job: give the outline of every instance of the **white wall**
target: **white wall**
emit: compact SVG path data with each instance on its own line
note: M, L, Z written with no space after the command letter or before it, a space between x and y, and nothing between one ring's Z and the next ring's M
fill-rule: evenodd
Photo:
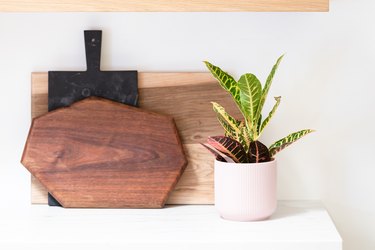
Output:
M375 2L370 0L332 0L330 13L106 13L0 14L0 181L1 209L29 205L29 175L19 162L30 123L30 72L37 71L72 69L77 70L85 68L83 29L102 29L104 33L102 69L136 69L140 71L205 71L202 60L209 60L237 76L247 71L255 72L263 81L278 55L287 53L276 77L270 95L282 95L282 103L263 140L269 143L290 132L307 127L316 129L317 133L309 136L279 155L279 199L322 199L327 207L343 237L345 250L366 250L375 249L375 167L373 163L375 112L375 84L373 75L375 63Z

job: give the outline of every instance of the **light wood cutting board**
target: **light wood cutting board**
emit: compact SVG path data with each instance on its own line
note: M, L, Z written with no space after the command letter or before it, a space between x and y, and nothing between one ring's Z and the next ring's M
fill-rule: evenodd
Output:
M223 131L216 119L216 115L212 110L211 101L216 101L223 105L227 111L237 117L241 116L231 98L217 83L210 73L138 73L139 98L139 106L144 109L164 114L173 116L175 120L185 151L186 156L188 161L188 165L182 177L167 201L167 204L213 204L214 200L213 189L213 156L202 147L199 143L204 142L208 135L222 135ZM31 113L33 118L46 113L48 109L48 73L32 73ZM32 195L31 200L33 204L47 204L47 192L43 186L34 178L32 178Z

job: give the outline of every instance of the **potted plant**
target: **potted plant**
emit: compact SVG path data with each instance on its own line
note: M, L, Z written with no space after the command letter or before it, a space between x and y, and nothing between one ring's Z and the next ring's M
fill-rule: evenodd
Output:
M276 165L275 154L299 139L314 131L308 128L291 134L277 141L268 147L258 140L280 104L281 97L275 97L275 104L267 116L262 119L262 110L274 76L279 64L283 57L281 56L273 67L263 87L257 77L253 74L249 73L242 75L238 81L215 65L205 61L206 66L224 89L231 94L244 119L238 120L226 112L220 104L212 102L213 109L216 113L219 122L224 129L225 135L209 137L204 145L215 157L215 205L222 218L239 221L249 221L266 219L272 215L276 208Z

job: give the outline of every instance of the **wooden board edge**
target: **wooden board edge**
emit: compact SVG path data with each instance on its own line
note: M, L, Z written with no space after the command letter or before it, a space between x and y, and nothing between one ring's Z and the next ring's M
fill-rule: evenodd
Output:
M229 1L225 0L192 0L188 1L182 0L129 0L125 1L117 0L79 0L75 1L67 0L0 0L0 11L5 12L245 12L292 12L326 12L329 8L329 0L254 0L250 1L246 0Z

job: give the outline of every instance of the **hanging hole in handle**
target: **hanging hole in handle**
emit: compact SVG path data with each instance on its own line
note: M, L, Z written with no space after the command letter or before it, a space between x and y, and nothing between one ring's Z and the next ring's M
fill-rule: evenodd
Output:
M91 40L91 45L92 47L96 47L96 40L97 39L93 38Z

